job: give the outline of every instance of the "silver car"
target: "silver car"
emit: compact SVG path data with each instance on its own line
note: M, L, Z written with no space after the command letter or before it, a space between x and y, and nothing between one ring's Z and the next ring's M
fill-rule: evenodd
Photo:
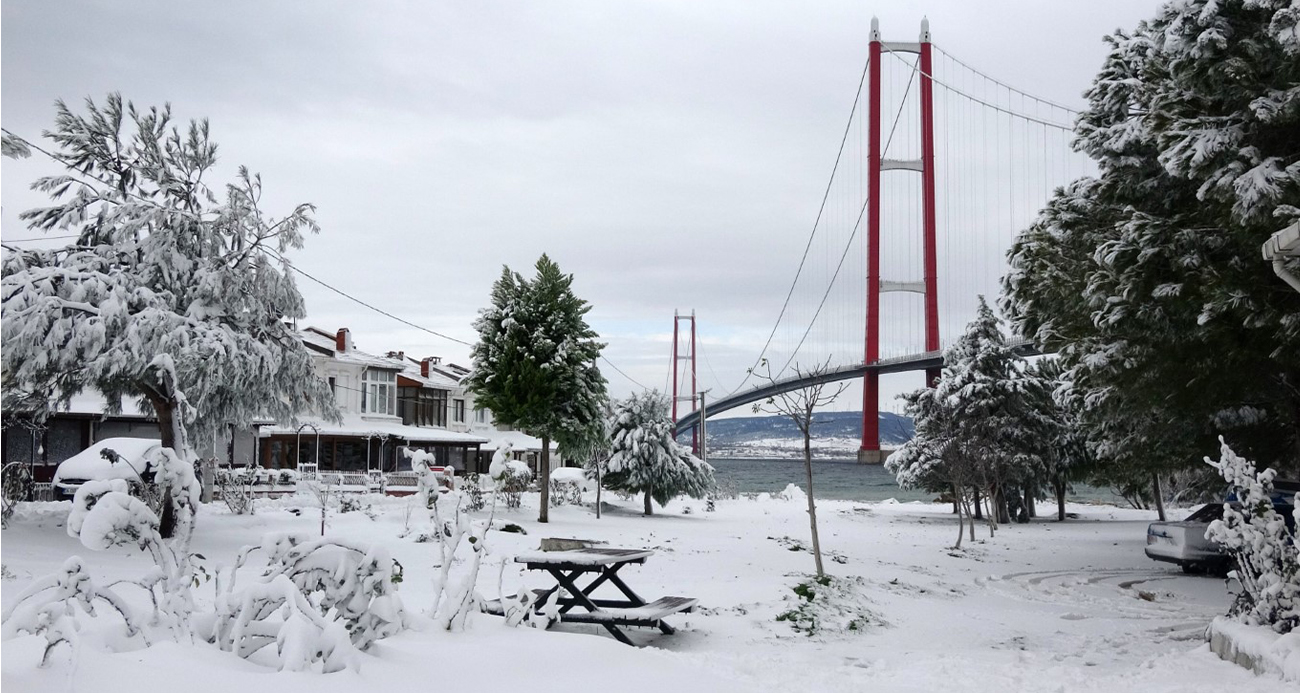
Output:
M1182 521L1167 521L1150 523L1147 534L1146 555L1154 560L1179 564L1184 571L1189 573L1226 571L1231 564L1231 558L1220 545L1206 538L1209 523L1223 517L1223 503L1210 503L1200 508Z

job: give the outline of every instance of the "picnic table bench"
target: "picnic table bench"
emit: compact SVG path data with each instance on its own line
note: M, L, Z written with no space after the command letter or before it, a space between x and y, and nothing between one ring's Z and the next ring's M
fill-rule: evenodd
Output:
M603 627L622 643L633 644L620 627L625 626L658 627L664 634L672 634L676 630L663 619L676 613L691 612L699 602L696 598L668 596L648 602L637 594L617 573L623 566L642 563L654 554L652 550L590 547L566 550L526 552L515 557L515 562L524 564L527 569L545 571L554 577L557 584L551 588L534 590L536 609L545 605L557 591L562 591L556 598L560 622L597 624ZM593 597L595 590L607 583L617 589L623 598ZM589 577L585 586L579 583Z

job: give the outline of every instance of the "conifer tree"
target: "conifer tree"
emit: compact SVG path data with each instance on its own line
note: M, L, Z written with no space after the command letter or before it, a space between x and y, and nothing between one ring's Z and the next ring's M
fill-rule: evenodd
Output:
M550 443L554 439L562 456L580 459L592 449L603 432L601 418L607 397L605 381L595 363L603 346L584 319L591 306L572 292L572 275L566 275L544 254L536 264L536 277L528 279L506 267L492 289L491 305L481 311L474 325L480 336L472 351L474 371L466 383L481 405L491 410L496 420L542 439L539 479L541 494L539 522L548 522L550 473Z
M1300 297L1279 281L1259 255L1263 240L1300 216L1300 68L1299 11L1287 0L1192 0L1165 5L1154 19L1106 37L1112 49L1088 94L1089 106L1079 119L1077 147L1096 161L1100 172L1059 190L1012 249L1005 304L1015 330L1060 355L1097 468L1112 478L1151 479L1153 474L1194 466L1220 433L1253 456L1300 472Z
M603 465L603 484L612 490L644 494L644 514L652 515L652 499L663 505L676 496L685 495L695 498L703 498L714 488L713 467L691 454L689 450L677 442L673 435L673 423L669 417L667 399L657 391L647 391L617 403L609 425L611 454Z

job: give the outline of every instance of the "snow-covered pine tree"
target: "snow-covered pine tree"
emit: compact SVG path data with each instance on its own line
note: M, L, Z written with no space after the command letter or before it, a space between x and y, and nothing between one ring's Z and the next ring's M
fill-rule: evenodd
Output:
M1077 147L1097 161L1100 174L1060 189L1012 249L1005 307L1017 332L1060 354L1093 453L1108 476L1149 480L1154 472L1192 467L1220 433L1254 456L1300 471L1300 297L1277 279L1258 253L1265 238L1300 216L1300 91L1300 13L1289 0L1189 0L1165 5L1154 19L1106 38L1112 49L1088 94L1089 106L1079 119Z
M954 509L958 515L958 532L955 548L961 548L964 518L970 518L971 489L976 483L976 475L970 460L962 455L952 418L954 413L947 399L937 396L936 388L924 388L902 395L905 402L905 413L914 421L914 436L887 458L884 464L886 470L894 474L900 487L923 489L927 491L953 494ZM972 517L970 527L972 541L974 538L974 522Z
M995 511L989 519L991 529L999 521L1009 521L1005 493L1008 486L1018 487L1041 472L1042 462L1041 434L1028 392L1028 379L1024 372L1024 360L1008 344L999 319L980 296L977 315L960 338L945 351L945 369L934 387L934 397L942 401L947 419L945 427L965 465L970 465L971 471L994 505Z
M703 499L715 484L712 467L690 453L688 449L676 442L665 396L656 391L647 391L616 403L610 427L612 453L603 466L602 483L611 490L644 494L644 513L652 515L652 499L663 505L676 496L684 495Z
M112 93L101 106L87 99L85 115L77 115L59 101L54 129L46 133L55 159L67 166L68 173L39 178L32 187L50 195L55 204L22 213L33 230L75 232L76 244L53 250L14 250L5 255L1 284L3 307L3 382L7 403L46 412L87 388L100 390L115 410L124 396L146 401L158 418L163 445L186 463L192 462L189 435L208 437L228 424L245 425L258 416L289 422L302 411L334 414L329 388L317 377L308 353L286 321L303 316L303 303L281 253L302 246L304 232L317 230L310 205L301 205L279 220L268 219L260 207L262 181L241 167L236 182L217 189L208 182L218 153L206 121L192 121L182 130L173 125L169 106L141 111ZM162 533L169 537L177 508L189 491L177 489L164 507ZM26 150L31 143L6 144L5 153Z
M604 346L584 319L591 306L572 292L572 275L566 275L544 254L536 263L536 276L530 280L506 267L493 287L490 306L482 310L474 325L480 336L472 351L474 372L466 383L481 404L492 411L496 420L542 439L539 481L541 492L539 522L548 522L549 498L549 443L554 439L562 455L581 458L589 451L602 430L600 420L607 397L606 384L595 362Z

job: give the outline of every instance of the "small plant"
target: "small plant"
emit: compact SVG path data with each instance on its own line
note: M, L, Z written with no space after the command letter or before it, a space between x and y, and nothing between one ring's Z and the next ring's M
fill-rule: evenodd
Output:
M481 487L480 476L478 473L469 473L464 475L459 487L463 495L468 510L474 512L483 510L486 506L486 497Z
M7 526L9 520L15 512L19 502L31 499L35 488L30 464L20 462L13 462L3 466L0 470L0 485L2 485L2 510L0 510L0 526Z
M350 494L348 495L341 495L339 499L339 513L345 513L366 511L370 509L370 504L365 501L360 495Z
M214 483L221 498L233 515L250 515L254 513L254 506L256 475L253 471L247 468L218 468L214 475Z
M792 589L793 596L786 599L795 601L792 607L777 615L776 621L789 624L795 632L811 637L831 634L860 633L875 625L883 625L882 619L867 606L868 601L865 595L866 582L860 577L840 578L828 575L821 575L795 585Z

